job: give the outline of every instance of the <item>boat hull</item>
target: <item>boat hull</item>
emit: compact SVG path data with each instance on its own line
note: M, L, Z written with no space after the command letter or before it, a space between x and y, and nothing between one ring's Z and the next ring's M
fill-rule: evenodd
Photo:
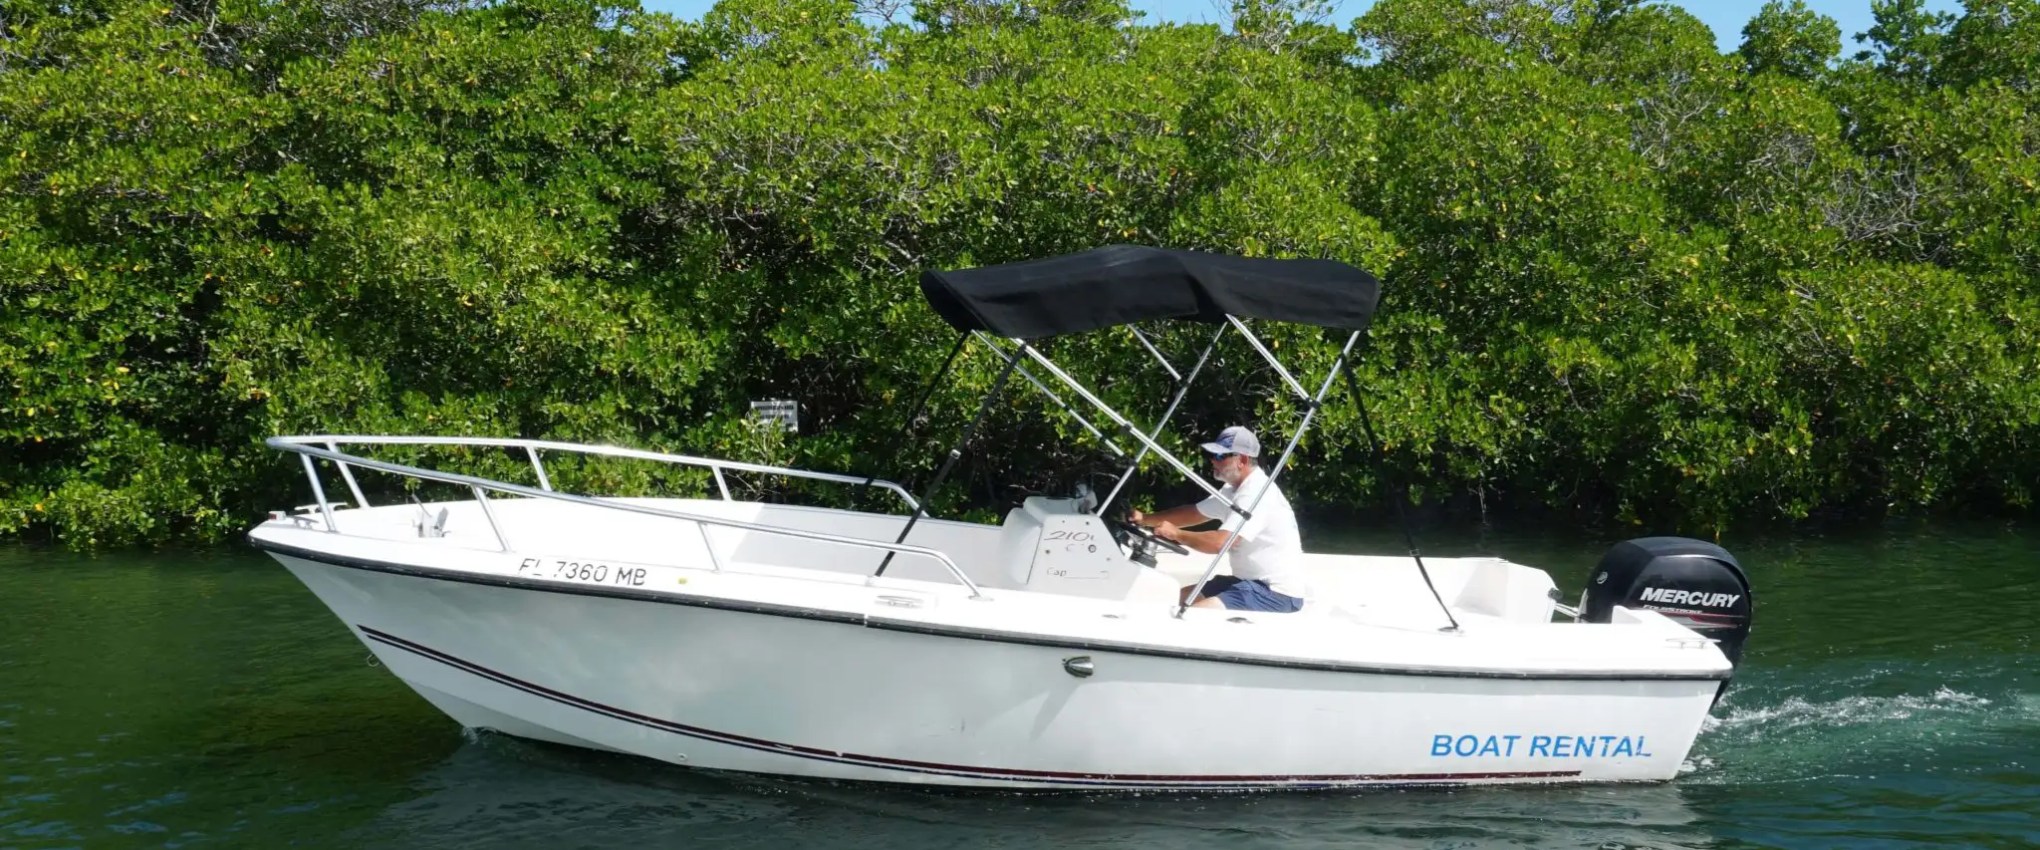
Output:
M1184 657L1037 636L930 634L818 609L752 608L572 593L317 559L272 551L401 679L461 724L529 738L626 753L694 767L835 779L1003 788L1228 790L1419 784L1659 781L1675 777L1721 683L1705 678L1621 678L1338 670Z

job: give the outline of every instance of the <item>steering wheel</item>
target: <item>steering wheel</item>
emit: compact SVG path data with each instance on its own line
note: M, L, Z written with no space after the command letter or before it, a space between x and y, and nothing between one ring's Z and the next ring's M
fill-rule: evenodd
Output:
M1156 566L1152 551L1158 547L1182 555L1190 555L1190 550L1178 543L1158 537L1151 529L1128 520L1101 517L1113 534L1115 541L1128 550L1131 559L1146 566Z

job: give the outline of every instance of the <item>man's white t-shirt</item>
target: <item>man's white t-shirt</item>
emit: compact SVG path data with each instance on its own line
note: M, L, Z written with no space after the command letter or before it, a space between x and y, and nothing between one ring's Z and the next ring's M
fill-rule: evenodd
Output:
M1309 596L1309 587L1302 561L1302 551L1296 518L1286 497L1264 472L1256 466L1239 488L1229 483L1220 489L1220 495L1252 513L1252 518L1241 527L1241 518L1216 497L1209 497L1197 504L1198 511L1208 518L1224 520L1220 530L1229 531L1239 527L1239 537L1228 554L1232 574L1242 579L1264 581L1273 591L1301 599ZM1256 504L1256 494L1264 487L1268 492Z

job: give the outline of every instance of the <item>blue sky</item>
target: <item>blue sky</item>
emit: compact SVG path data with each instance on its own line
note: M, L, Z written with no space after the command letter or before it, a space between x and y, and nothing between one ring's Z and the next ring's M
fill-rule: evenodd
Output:
M1684 7L1712 29L1722 50L1729 51L1739 46L1741 29L1763 4L1763 0L1688 0L1673 4ZM1229 0L1131 0L1133 8L1148 13L1147 21L1222 22L1228 19ZM1810 8L1836 19L1841 28L1845 55L1860 48L1852 39L1855 33L1866 31L1871 24L1870 0L1806 0ZM697 17L713 6L713 0L640 0L647 9L667 12L683 18ZM1330 21L1343 28L1373 5L1375 0L1334 0L1334 12ZM1928 0L1929 9L1960 13L1960 3L1955 0Z

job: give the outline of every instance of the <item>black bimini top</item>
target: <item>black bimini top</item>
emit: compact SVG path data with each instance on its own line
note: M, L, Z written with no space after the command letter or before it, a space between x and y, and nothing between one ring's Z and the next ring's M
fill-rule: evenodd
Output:
M923 271L919 283L933 310L960 331L982 330L1003 337L1029 339L1081 332L1152 319L1180 319L1218 323L1230 315L1357 331L1366 329L1378 303L1379 283L1370 273L1338 261L1303 259L1261 259L1118 244L1069 255L956 271Z

